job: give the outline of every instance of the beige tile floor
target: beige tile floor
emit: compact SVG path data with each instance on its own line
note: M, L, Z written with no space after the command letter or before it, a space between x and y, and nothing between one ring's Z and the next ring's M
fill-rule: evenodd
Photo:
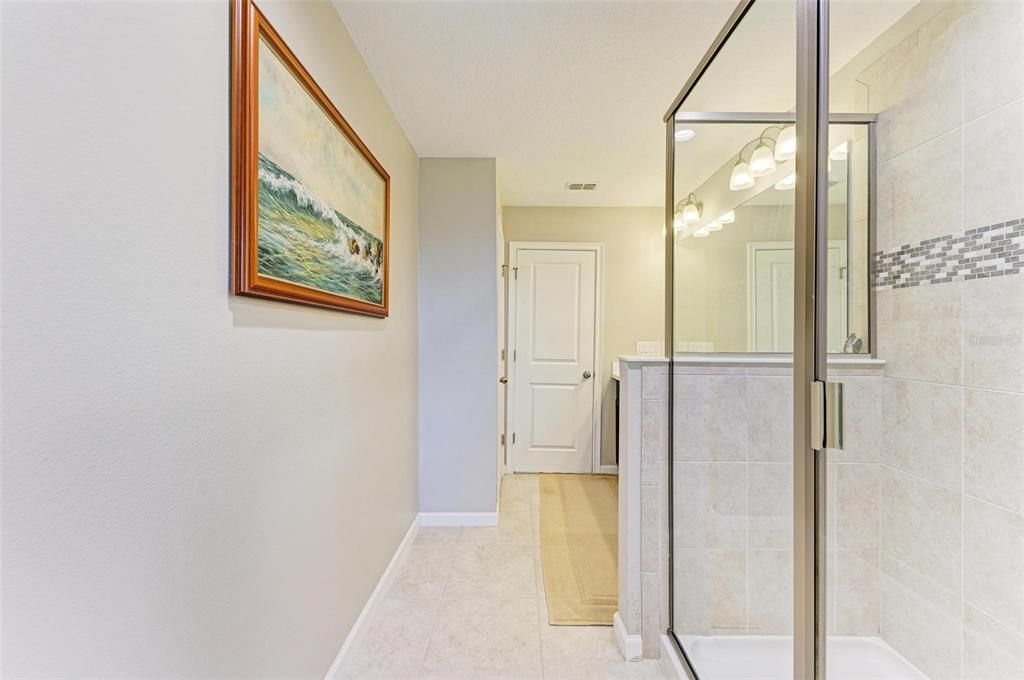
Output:
M595 680L664 678L659 661L624 662L616 647L612 627L548 626L539 547L539 488L537 475L506 476L502 483L499 526L483 528L421 528L407 558L381 605L373 614L364 635L347 656L339 677L366 679L535 679Z

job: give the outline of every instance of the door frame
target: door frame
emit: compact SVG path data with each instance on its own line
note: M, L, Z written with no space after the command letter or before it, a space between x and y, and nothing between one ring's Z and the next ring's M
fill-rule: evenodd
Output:
M591 251L595 253L594 367L593 422L592 427L593 447L591 465L591 473L601 472L601 435L602 429L601 406L604 387L603 380L605 373L602 366L603 304L603 265L604 243L585 242L509 241L509 269L506 329L506 346L512 354L511 363L506 356L506 368L508 379L506 398L506 420L508 433L515 433L517 424L515 410L517 386L516 373L516 314L518 307L518 255L521 250L536 250ZM506 474L514 473L514 450L511 436L507 436L505 443Z

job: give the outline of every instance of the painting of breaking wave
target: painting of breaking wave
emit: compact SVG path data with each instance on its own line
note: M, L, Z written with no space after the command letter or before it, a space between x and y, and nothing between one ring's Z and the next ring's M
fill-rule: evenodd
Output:
M384 249L382 241L325 203L294 177L260 152L259 165L258 217L259 221L258 260L260 274L380 305L383 298L382 270Z
M258 102L258 274L375 305L384 305L387 269L386 222L386 179L377 171L270 45L260 38Z

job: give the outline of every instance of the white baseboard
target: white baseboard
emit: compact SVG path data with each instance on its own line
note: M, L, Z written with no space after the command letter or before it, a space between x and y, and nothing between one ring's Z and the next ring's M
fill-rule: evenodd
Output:
M419 515L420 525L424 527L485 527L498 525L498 512L465 513L459 512L426 512Z
M337 677L346 656L355 645L367 627L371 613L383 598L396 577L399 569L405 560L421 525L420 515L416 515L408 530L348 634L326 676L326 680L332 680Z
M609 474L618 475L618 465L607 465L601 464L599 471L602 474Z
M681 660L677 649L667 635L661 635L661 659L662 667L667 678L671 680L689 680L689 676L686 672Z
M617 610L613 617L613 626L616 642L620 652L626 661L639 661L643 659L642 639L639 634L629 634Z

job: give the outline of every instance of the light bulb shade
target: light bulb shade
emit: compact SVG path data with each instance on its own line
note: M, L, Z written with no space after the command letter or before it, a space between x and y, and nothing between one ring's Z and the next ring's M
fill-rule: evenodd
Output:
M699 208L696 204L689 202L683 207L682 214L682 219L685 224L689 224L698 221L701 216Z
M708 236L709 232L707 228L703 227L693 232L693 236L699 238L703 238Z
M790 190L794 189L796 181L796 177L795 173L789 175L782 180L778 182L774 186L774 188L781 191L786 190Z
M749 165L749 172L752 177L761 177L775 172L776 168L776 164L773 152L767 144L762 143L754 151L751 157Z
M731 210L719 216L718 221L722 224L730 224L735 222L735 212Z
M843 160L847 158L849 149L847 140L842 143L830 151L829 158L835 160Z
M733 168L730 178L730 190L737 191L748 189L754 186L754 179L751 175L747 163L740 161Z
M677 211L674 213L673 224L674 230L679 231L684 227L684 223L681 211Z
M714 220L708 224L704 227L707 231L712 232L723 230L723 226L720 221Z
M680 128L675 131L674 135L676 140L681 142L690 140L694 138L696 133L693 129L685 128Z
M775 160L780 162L789 160L795 157L796 151L796 143L795 126L789 126L782 129L776 141L774 153Z

